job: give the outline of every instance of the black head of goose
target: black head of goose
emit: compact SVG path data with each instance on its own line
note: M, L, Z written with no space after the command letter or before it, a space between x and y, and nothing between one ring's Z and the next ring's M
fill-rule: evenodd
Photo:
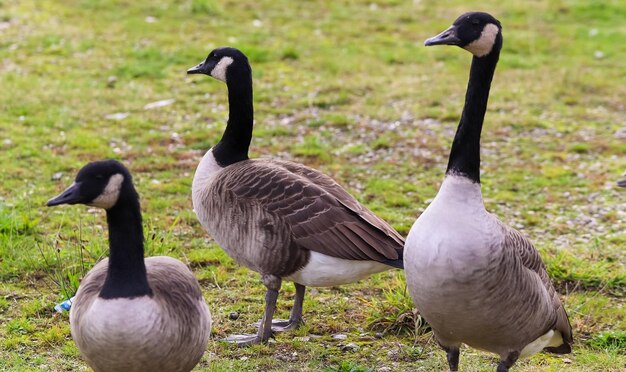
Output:
M306 286L332 286L354 282L376 272L403 267L403 238L388 224L359 203L332 179L318 171L297 163L267 159L248 159L248 148L251 140L253 124L252 80L251 69L246 56L237 49L224 47L213 50L203 62L188 70L189 74L203 73L225 82L228 88L229 119L221 140L205 154L198 167L193 180L192 195L194 209L201 224L222 248L237 262L261 274L262 281L267 288L265 312L256 335L233 335L225 340L244 345L267 341L272 332L294 328L302 323L302 304ZM272 320L282 279L295 282L296 294L289 320Z
M405 245L405 269L409 291L418 309L431 325L440 345L446 350L450 369L457 370L461 343L498 354L502 360L497 367L498 372L507 371L517 359L545 349L557 353L571 352L572 332L567 315L537 251L525 236L504 224L485 210L480 188L480 137L492 80L503 42L500 22L487 13L474 12L461 15L449 29L425 41L425 45L456 45L472 53L473 57L463 112L452 146L445 178L435 199L413 225Z
M199 362L206 348L211 328L211 317L197 281L188 267L178 260L164 256L144 258L142 221L138 195L133 185L130 173L120 162L108 160L89 163L79 171L74 183L59 195L47 202L48 207L63 204L84 204L105 209L108 223L110 252L109 258L101 261L88 273L82 281L70 310L71 334L81 354L95 371L129 371L136 370L189 371Z

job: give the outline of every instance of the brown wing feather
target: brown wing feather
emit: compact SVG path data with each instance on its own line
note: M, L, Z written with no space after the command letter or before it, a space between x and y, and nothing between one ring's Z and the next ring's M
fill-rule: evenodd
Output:
M368 209L362 205L340 185L332 178L316 170L297 163L285 161L273 161L287 169L292 173L297 174L306 178L323 189L327 192L332 195L342 204L347 208L356 213L362 218L404 246L404 238L392 227L388 223L381 219Z
M198 307L198 302L203 300L201 289L197 280L189 268L184 264L178 260L167 256L146 257L145 261L149 284L152 288L158 300L163 302L163 308L171 309L174 313L188 311L187 309Z
M568 317L559 297L559 295L551 282L544 264L538 252L528 239L518 231L503 224L501 225L506 230L505 241L506 246L513 247L524 266L525 267L537 273L549 294L552 300L553 307L555 312L556 321L553 328L561 332L564 342L563 346L550 349L555 352L569 353L571 350L571 345L573 341L572 330Z
M220 180L223 189L227 189L235 195L237 203L254 203L260 206L290 228L292 241L302 248L345 259L386 261L400 259L405 241L391 226L364 207L334 181L330 178L314 170L295 163L257 159L234 164L229 172L232 176Z

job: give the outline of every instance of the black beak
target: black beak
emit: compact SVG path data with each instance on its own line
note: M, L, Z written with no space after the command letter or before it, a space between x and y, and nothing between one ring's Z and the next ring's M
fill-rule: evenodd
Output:
M205 67L205 62L203 62L187 70L187 74L205 74L207 73Z
M457 35L457 28L454 24L447 29L439 34L424 41L424 46L441 45L459 45L461 41Z
M74 183L61 193L57 196L49 200L46 205L49 206L54 206L62 204L76 204L81 201L80 192L80 183Z
M215 58L207 57L207 59L199 64L187 70L187 74L203 74L208 75L210 76L212 71L215 67L218 61L215 60Z
M626 188L626 180L622 180L617 182L618 186Z

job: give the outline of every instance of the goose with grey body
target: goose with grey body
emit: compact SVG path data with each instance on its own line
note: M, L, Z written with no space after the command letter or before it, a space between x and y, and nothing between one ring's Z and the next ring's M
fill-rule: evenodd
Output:
M253 102L251 68L245 55L237 49L225 47L216 49L209 54L205 61L188 70L188 74L206 74L226 83L228 88L229 119L221 140L204 155L196 171L192 186L192 197L194 209L201 224L220 246L238 263L259 273L266 288L265 310L256 335L233 335L225 340L244 345L267 341L273 330L280 331L294 328L302 324L302 306L306 286L332 286L350 283L384 270L403 267L403 238L388 224L359 203L332 179L318 171L297 163L267 159L249 159L248 152L253 130ZM294 281L296 290L294 304L288 320L272 320L282 280Z
M482 197L479 173L480 159L480 136L487 105L490 87L502 45L501 24L487 13L466 13L459 17L449 29L425 41L426 45L457 45L474 54L463 112L451 149L446 175L437 196L412 226L405 245L405 268L408 288L417 308L430 324L439 343L446 352L450 369L455 371L458 367L460 345L464 343L470 346L498 354L501 359L496 371L507 371L519 357L524 357L545 349L557 353L571 352L572 332L567 315L537 251L525 236L499 221L496 216L486 211Z
M175 259L163 256L144 258L142 221L138 196L133 185L130 173L121 163L112 160L89 163L79 171L74 183L58 196L48 201L47 206L80 203L105 209L108 223L110 252L109 258L101 261L89 272L82 281L70 310L71 334L82 356L95 371L190 371L200 360L206 348L211 328L211 315L202 295L199 284L187 266Z

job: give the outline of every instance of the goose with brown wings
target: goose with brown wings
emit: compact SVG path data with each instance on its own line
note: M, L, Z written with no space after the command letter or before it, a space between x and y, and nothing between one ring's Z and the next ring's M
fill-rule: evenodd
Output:
M506 225L485 209L480 182L480 138L492 81L503 43L502 28L499 21L487 13L472 12L461 15L447 30L425 41L426 45L454 45L469 51L473 56L463 111L451 149L446 174L437 196L416 221L411 229L406 242L406 270L407 286L418 309L431 326L439 343L447 353L450 370L457 371L461 343L498 354L501 360L497 368L498 372L508 371L518 358L531 355L544 349L556 353L571 352L572 330L559 295L552 284L539 254L530 241L521 233Z
M228 89L229 119L221 140L204 155L195 173L192 188L192 196L194 209L201 224L222 248L238 263L259 273L267 290L265 298L265 312L256 334L230 336L225 340L244 345L267 341L273 332L295 328L302 323L302 308L305 286L333 286L355 282L372 274L394 268L403 268L403 238L387 223L363 206L331 178L316 170L298 163L268 159L249 159L248 152L253 130L253 97L251 67L245 55L237 49L226 47L213 50L203 62L188 70L188 74L205 74L226 83ZM289 319L272 321L282 280L294 281L296 289L294 305Z

